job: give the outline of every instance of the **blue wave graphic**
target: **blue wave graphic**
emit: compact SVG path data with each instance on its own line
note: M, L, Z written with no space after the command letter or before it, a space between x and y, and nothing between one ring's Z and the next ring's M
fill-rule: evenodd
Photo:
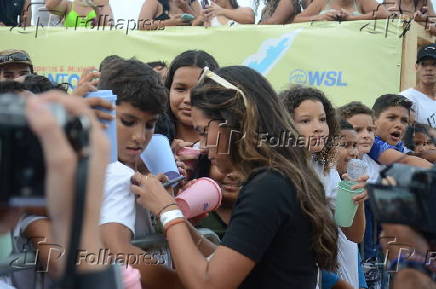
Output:
M270 71L292 45L296 37L304 28L300 28L294 31L284 34L279 38L268 39L263 42L260 47L258 51L254 54L247 57L243 63L243 65L247 66L257 71L263 75L267 75Z

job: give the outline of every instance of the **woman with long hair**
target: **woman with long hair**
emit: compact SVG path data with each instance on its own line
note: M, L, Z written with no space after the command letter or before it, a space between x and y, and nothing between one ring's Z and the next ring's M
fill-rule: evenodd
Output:
M317 267L335 271L337 250L337 230L328 209L322 186L308 160L308 155L304 148L272 145L266 140L286 132L291 137L296 137L297 133L289 116L269 82L257 72L245 66L230 66L218 70L214 73L204 68L199 85L193 90L191 98L193 123L212 164L217 166L223 174L235 170L242 175L244 182L237 199L228 228L220 246L216 246L199 236L186 221L171 195L167 193L157 177L137 174L132 178L132 191L138 196L137 202L161 218L178 275L186 288L316 288Z

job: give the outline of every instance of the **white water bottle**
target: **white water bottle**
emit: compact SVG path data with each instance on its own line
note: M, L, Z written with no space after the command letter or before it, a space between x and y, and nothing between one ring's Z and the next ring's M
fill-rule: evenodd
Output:
M352 159L348 162L347 167L347 174L350 179L350 181L357 182L357 181L361 176L365 176L367 173L368 166L365 162L359 159Z

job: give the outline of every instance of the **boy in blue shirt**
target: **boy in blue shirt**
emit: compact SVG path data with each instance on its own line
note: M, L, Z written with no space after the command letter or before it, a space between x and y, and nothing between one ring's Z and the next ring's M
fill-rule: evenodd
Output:
M404 135L407 126L409 122L410 111L413 103L403 96L392 94L386 94L377 98L372 108L375 114L376 136L372 147L368 155L378 163L384 165L389 165L393 163L400 163L425 168L430 168L433 166L428 161L414 156L408 155L409 150L407 150L401 140Z

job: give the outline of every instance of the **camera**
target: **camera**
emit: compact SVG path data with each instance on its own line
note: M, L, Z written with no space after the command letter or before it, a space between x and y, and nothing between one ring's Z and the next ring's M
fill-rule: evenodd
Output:
M45 170L43 150L38 139L33 133L27 121L25 113L25 97L14 94L4 94L0 96L0 206L45 206L45 200L44 196L45 186ZM49 108L55 117L57 121L63 128L67 137L75 152L79 153L82 149L88 137L88 132L80 118L70 118L62 106L54 103L50 103Z
M398 182L396 186L380 184L368 184L367 188L370 198L371 207L374 211L375 218L381 223L395 223L408 225L421 232L433 240L436 236L436 167L429 169L425 169L399 164L395 164L386 168L380 175L393 177Z

